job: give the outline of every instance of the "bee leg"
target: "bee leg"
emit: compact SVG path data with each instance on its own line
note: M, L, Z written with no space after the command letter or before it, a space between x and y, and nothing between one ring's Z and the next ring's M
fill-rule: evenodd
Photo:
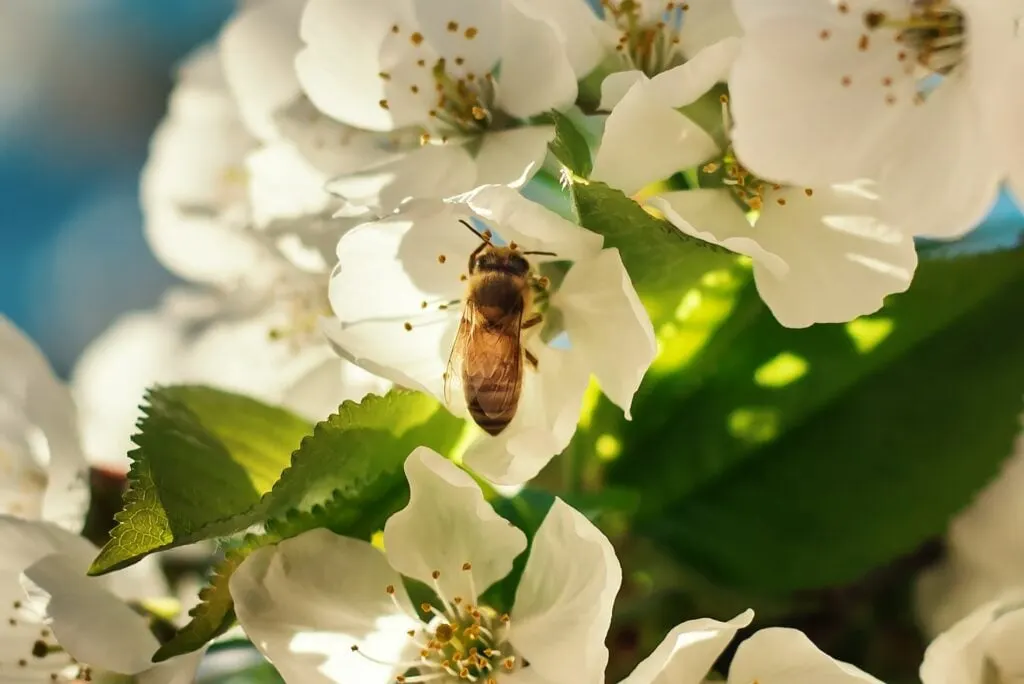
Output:
M529 350L524 348L524 356L526 361L534 371L538 370L539 364L537 357L530 352Z
M468 273L473 274L475 268L475 264L476 258L485 248L489 246L490 242L483 242L471 252L468 261Z
M530 285L532 289L539 292L547 290L550 284L550 279L544 276L533 275L530 280Z
M543 315L540 313L535 313L521 324L520 329L525 330L535 326L541 323L543 319Z

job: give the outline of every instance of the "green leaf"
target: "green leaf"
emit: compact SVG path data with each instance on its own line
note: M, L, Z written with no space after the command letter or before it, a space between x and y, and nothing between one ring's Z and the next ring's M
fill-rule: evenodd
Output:
M592 160L589 146L585 137L572 121L564 114L553 109L549 114L555 125L556 132L555 137L549 144L549 149L560 162L573 173L582 177L588 177L592 169Z
M255 507L288 464L290 455L310 428L309 423L286 411L234 394L196 385L157 388L147 393L139 434L132 438L138 447L129 454L132 461L123 510L115 516L117 524L89 572L97 575L126 566L152 552L235 532L249 523L238 518Z
M1024 297L1024 251L1018 250L960 259L922 262L910 292L894 297L881 313L843 325L819 325L802 331L780 327L750 287L736 306L743 314L726 321L683 377L654 375L634 402L634 422L622 427L623 453L637 456L616 461L609 474L614 484L644 491L638 525L680 559L716 582L768 595L849 582L941 532L949 520L996 473L1018 433L1024 383Z
M653 216L620 191L603 183L573 178L570 187L574 206L582 226L604 236L604 247L618 248L627 271L651 318L656 322L670 316L686 292L697 284L708 271L729 268L737 258L730 252L683 234L668 222Z
M192 621L158 652L157 659L161 660L199 648L234 623L233 603L227 589L230 576L250 552L321 526L343 535L367 539L382 528L387 518L408 503L408 485L402 469L406 458L417 447L426 446L440 453L449 452L461 436L464 422L452 415L427 394L395 389L383 397L368 395L361 403L345 402L338 412L316 426L312 435L304 439L278 482L262 502L260 510L267 534L247 537L239 547L228 552L203 595L203 602L192 611Z

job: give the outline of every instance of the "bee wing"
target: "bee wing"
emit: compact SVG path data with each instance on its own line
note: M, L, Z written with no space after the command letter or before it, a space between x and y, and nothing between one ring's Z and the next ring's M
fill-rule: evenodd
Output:
M481 410L489 417L500 417L515 409L520 394L522 378L522 352L520 338L523 311L521 307L507 315L501 324L489 329L482 326L471 327L469 340L466 346L466 354L471 357L471 363L464 368L463 379Z
M470 341L472 326L471 318L472 314L470 307L466 305L463 309L459 326L453 342L444 376L444 395L445 403L450 405L452 396L455 392L454 387L461 391L462 381L462 368L465 358L467 348Z

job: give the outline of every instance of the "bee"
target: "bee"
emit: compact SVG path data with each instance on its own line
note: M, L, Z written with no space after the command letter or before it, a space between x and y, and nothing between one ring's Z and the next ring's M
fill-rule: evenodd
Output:
M535 370L538 365L537 358L522 345L521 332L542 323L542 314L531 311L534 289L545 287L546 280L531 273L531 266L525 255L538 254L557 256L552 252L521 251L514 242L505 247L492 244L490 232L481 233L466 221L459 220L483 241L468 257L468 285L459 326L452 347L444 378L445 399L449 402L453 385L460 383L470 415L483 430L494 436L500 434L515 417L522 386L524 360Z

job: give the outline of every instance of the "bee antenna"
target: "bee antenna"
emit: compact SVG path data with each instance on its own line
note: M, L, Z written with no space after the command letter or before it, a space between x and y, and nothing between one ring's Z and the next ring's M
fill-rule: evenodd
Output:
M481 239L484 242L490 244L489 238L483 234L473 227L470 223L463 219L458 219L461 224L462 224Z
M521 254L528 255L540 255L553 256L557 256L557 254L553 252L545 251L525 251Z

